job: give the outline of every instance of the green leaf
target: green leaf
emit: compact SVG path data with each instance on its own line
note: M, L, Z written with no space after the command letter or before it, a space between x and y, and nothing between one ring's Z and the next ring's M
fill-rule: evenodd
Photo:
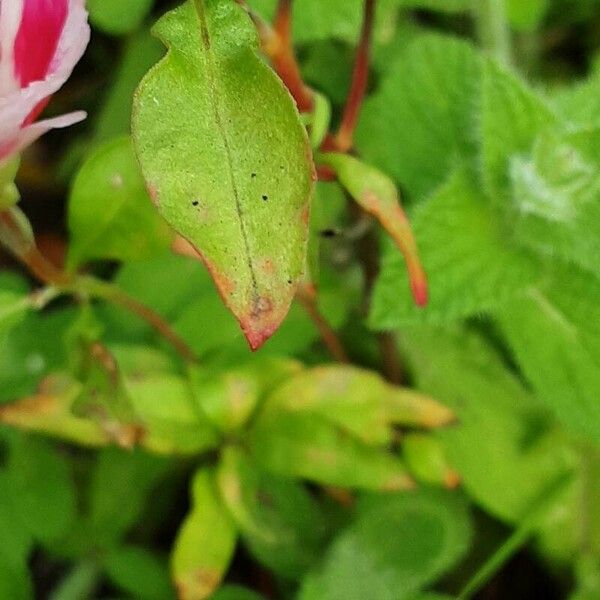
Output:
M168 373L154 373L146 371L142 374L134 373L126 377L125 388L130 398L134 412L141 422L145 432L141 442L144 448L159 454L197 454L212 448L218 444L219 438L214 427L198 408L188 382L184 379Z
M89 259L113 259L129 261L145 258L168 247L171 236L168 228L155 211L149 199L128 136L105 143L96 149L82 167L75 179L69 201L69 226L71 237L71 244L69 248L69 267L74 269Z
M28 579L27 572L27 561L34 541L31 529L22 522L19 508L17 504L18 500L15 495L20 489L14 487L13 478L4 467L0 472L0 530L2 534L2 544L0 544L0 593L20 580L24 585ZM19 590L22 594L26 589L26 585ZM14 596L4 594L7 599Z
M351 42L355 42L358 38L362 21L362 0L346 0L342 3L338 0L298 0L294 4L294 40L298 43L310 42L332 38ZM378 4L374 37L376 41L385 40L389 37L395 23L395 10L399 0L382 0ZM249 0L248 4L261 15L270 22L274 16L277 5L277 0Z
M326 485L381 490L392 490L405 489L413 485L403 463L397 458L388 453L387 449L370 446L330 420L312 412L290 412L286 410L268 410L259 413L250 432L251 450L260 468L282 476L302 478Z
M420 433L407 433L402 440L402 455L409 469L419 481L434 485L443 485L449 488L455 488L460 482L460 476L449 464L444 446L439 439L433 436Z
M393 439L392 425L425 426L444 425L452 420L452 414L444 407L432 400L409 390L389 385L376 373L350 366L335 365L310 368L298 373L284 382L271 393L261 407L261 413L286 411L292 414L302 413L315 415L337 426L368 445L388 445Z
M210 597L219 585L225 574L235 550L237 533L232 519L220 500L212 472L207 470L200 470L195 475L192 484L192 508L179 530L172 553L172 573L177 587L179 600L202 600Z
M600 171L597 167L597 156L588 156L589 146L596 146L600 140L600 132L596 130L585 130L563 135L547 132L537 137L531 157L513 157L510 166L512 189L512 205L507 212L507 219L513 229L516 240L525 246L533 249L543 256L557 256L566 261L573 262L583 268L600 274L600 266L597 259L600 254L600 229L596 226L600 221Z
M483 178L488 195L495 203L500 204L505 200L510 188L509 173L510 160L516 155L529 152L538 134L556 124L557 119L548 102L529 87L515 74L489 59L484 65L482 79L480 132L482 148Z
M412 42L396 62L391 65L379 89L365 104L357 134L357 145L362 157L395 178L411 197L421 197L432 193L458 165L474 158L476 151L476 105L479 91L481 60L471 45L458 39L436 35L424 35Z
M587 128L591 126L597 126L600 106L600 70L595 69L593 73L586 79L580 82L567 85L558 88L555 92L551 99L554 107L562 118L574 124Z
M120 589L141 600L169 600L175 598L175 593L170 581L167 566L156 556L145 549L133 546L127 546L110 551L104 560L104 568L109 579Z
M90 15L90 19L93 25L104 32L115 35L123 35L134 31L139 28L152 9L155 0L128 0L127 4L119 0L88 0L87 5Z
M300 365L294 361L279 359L263 359L240 367L222 372L215 372L213 368L208 371L201 368L191 368L190 377L193 395L202 412L218 430L228 435L240 431L246 424L265 394L282 381L299 371Z
M539 277L537 261L523 251L510 245L498 214L469 180L464 171L459 171L431 198L417 206L411 219L420 250L420 254L429 282L429 304L423 308L417 308L406 296L407 277L403 263L394 247L389 245L384 249L382 269L373 294L369 325L377 329L391 329L410 322L446 323L476 314L493 310Z
M419 388L435 396L455 410L458 425L438 433L446 449L449 461L462 477L464 486L472 498L492 514L504 520L519 521L549 484L573 468L573 454L564 436L555 430L553 421L547 413L506 368L497 353L477 335L457 329L416 327L404 329L400 339Z
M367 497L359 504L358 519L337 537L327 552L322 570L308 579L300 595L300 600L363 600L370 597L379 600L400 600L411 598L423 587L433 582L462 558L469 546L471 531L469 516L465 505L459 497L430 491L422 491L401 495Z
M291 98L281 82L256 54L258 44L256 31L241 6L227 0L191 0L165 16L155 29L169 47L169 55L146 76L136 95L133 122L135 144L146 182L161 215L185 238L191 242L202 255L225 302L238 319L252 348L256 349L275 332L288 311L305 262L309 203L313 186L313 170L308 139Z
M544 281L529 288L526 293L507 305L500 316L503 331L524 374L539 396L560 420L575 432L589 437L596 442L600 442L600 406L597 401L600 388L600 281L571 268L559 268Z
M108 445L112 441L109 433L102 428L100 423L76 415L72 408L82 393L84 386L69 375L64 373L56 373L44 379L41 383L37 393L14 402L0 407L0 422L29 431L35 432L86 446L99 446Z
M82 530L88 542L93 541L94 547L107 548L115 544L135 523L140 517L146 505L150 491L165 474L169 466L169 462L138 451L122 451L115 448L111 448L102 451L99 455L92 475L90 487L89 510L86 516L86 528Z
M32 303L30 297L4 290L0 288L0 335L22 321L27 312L32 309Z
M221 494L241 533L245 544L257 560L280 576L290 580L299 580L308 568L316 564L322 553L322 547L329 530L325 516L313 496L300 484L292 480L272 476L259 471L247 455L238 449L230 448L224 452L217 471L217 479Z
M327 153L319 156L320 161L334 170L340 182L348 191L353 198L366 212L375 216L386 230L404 256L406 263L413 297L417 305L422 306L427 305L427 280L420 261L416 244L409 222L400 204L399 194L393 181L376 169L349 155L333 153Z
M198 295L203 294L211 285L205 269L200 263L189 258L168 253L148 260L125 264L118 272L114 280L115 284L121 289L158 313L169 323L174 322L193 301ZM107 338L128 342L145 340L152 334L146 323L139 319L132 318L131 314L117 307L103 306L98 309L106 328Z
M52 311L43 315L37 312L29 312L23 320L8 331L0 341L0 402L13 401L34 393L40 380L51 371L65 367L67 360L67 345L65 336L76 315L75 309L70 308Z
M157 62L164 55L164 47L145 29L128 38L125 42L121 60L117 66L113 81L99 110L94 127L94 142L104 142L121 135L129 135L131 126L131 115L134 93L142 78L151 66Z
M19 435L11 446L9 456L7 476L11 491L15 516L23 528L27 531L38 541L45 543L52 542L67 532L76 516L76 502L75 489L69 465L64 457L48 444L31 436Z
M510 22L513 27L521 31L533 31L539 26L550 7L550 0L528 0L524 2L521 0L507 0L507 11Z

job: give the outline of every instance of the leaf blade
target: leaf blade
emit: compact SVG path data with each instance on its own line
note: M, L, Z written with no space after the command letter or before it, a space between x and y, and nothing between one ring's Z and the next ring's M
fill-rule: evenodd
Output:
M151 70L138 89L134 105L133 126L136 149L151 195L165 219L199 251L224 301L237 318L253 350L258 348L276 331L288 311L304 267L308 232L308 214L314 179L309 142L291 98L273 72L256 56L257 39L248 17L238 5L221 0L192 0L161 19L155 31L170 49L165 59Z

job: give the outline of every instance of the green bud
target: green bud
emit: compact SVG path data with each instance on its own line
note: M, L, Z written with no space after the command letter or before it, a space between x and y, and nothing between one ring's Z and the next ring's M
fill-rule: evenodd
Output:
M14 181L21 162L18 156L0 163L0 210L4 210L13 206L19 201L20 195Z

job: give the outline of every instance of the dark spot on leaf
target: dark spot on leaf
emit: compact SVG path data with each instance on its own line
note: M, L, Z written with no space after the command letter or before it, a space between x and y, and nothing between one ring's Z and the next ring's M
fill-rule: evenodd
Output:
M256 173L252 173L251 175L251 179L252 177L253 179L257 177L257 174Z
M263 201L268 201L268 197L267 195L263 195L262 197Z
M292 285L291 284L293 283L291 279L288 279L288 284Z
M321 231L320 230L320 235L325 238L332 238L337 236L338 234L337 230L331 229L325 229Z
M192 203L193 206L197 206L199 205L199 201L198 200L194 200Z

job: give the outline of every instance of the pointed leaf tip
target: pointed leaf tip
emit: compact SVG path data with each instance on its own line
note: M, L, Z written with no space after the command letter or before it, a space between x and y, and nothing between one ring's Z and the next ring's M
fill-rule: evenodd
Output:
M425 307L428 302L428 292L427 277L420 259L416 241L408 219L400 203L398 191L393 181L388 177L373 167L364 163L352 156L338 153L326 153L319 156L320 162L334 170L340 182L360 206L368 213L374 216L388 233L404 256L409 276L412 294L418 307Z

